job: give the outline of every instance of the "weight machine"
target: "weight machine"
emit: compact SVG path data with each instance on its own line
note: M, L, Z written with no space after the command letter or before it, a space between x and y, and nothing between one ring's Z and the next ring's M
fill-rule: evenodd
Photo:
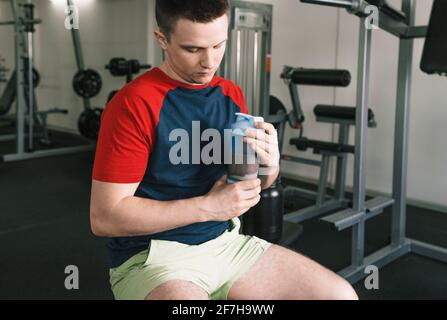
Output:
M273 6L266 4L234 0L230 0L231 16L226 52L219 71L221 76L234 82L239 85L244 93L249 114L263 117L265 121L274 124L278 130L279 140L283 139L285 114L272 114L270 108L276 101L270 93L271 53ZM243 232L247 234L253 234L261 237L282 235L278 241L281 245L288 246L295 241L302 232L302 226L288 221L283 222L282 187L279 179L271 188L263 191L261 195L262 201L258 204L270 209L251 213L252 219L242 217L242 224ZM271 216L266 215L267 211L271 211ZM252 209L256 211L257 207Z
M402 0L402 10L396 9L383 0L302 0L300 2L344 8L360 18L357 96L355 122L354 181L352 207L340 211L322 218L322 221L329 223L338 231L352 228L351 265L338 273L352 283L356 282L365 276L365 268L370 265L381 267L410 252L447 263L447 249L406 237L406 199L410 90L414 39L426 37L421 67L425 73L447 75L447 46L445 40L447 29L447 2L442 0L434 0L429 26L415 26L415 0ZM393 189L391 198L379 197L366 201L366 160L367 144L366 133L368 126L369 79L372 29L367 26L368 14L365 10L370 5L375 5L379 13L379 28L399 38L400 43L399 50L398 82L396 104L393 173ZM391 240L389 245L365 257L365 221L382 213L385 208L392 205L392 215Z
M26 3L15 0L10 0L13 16L13 21L0 22L0 25L13 25L15 36L15 69L0 100L1 113L5 114L9 111L15 99L16 105L16 111L14 117L3 116L0 120L5 120L15 124L15 134L1 136L0 141L5 141L16 140L16 149L15 153L1 155L1 160L5 162L24 160L64 154L69 154L94 149L94 145L88 141L77 146L63 147L53 147L49 135L47 125L47 117L51 114L65 114L69 112L63 109L55 108L45 111L39 111L37 107L37 102L34 90L39 80L38 72L33 67L33 34L35 30L35 25L43 22L39 19L35 19L34 14L34 6L31 0L27 0ZM40 143L45 145L45 149L39 150L35 145L35 138L40 137ZM43 132L39 134L35 133L36 122Z
M348 144L349 140L350 127L355 125L356 108L347 106L317 105L314 109L314 113L318 122L337 124L339 128L338 133L338 139L337 143L318 140L313 140L303 136L305 118L302 110L297 85L306 85L340 87L348 87L351 81L351 74L346 70L308 69L285 66L281 76L288 86L291 97L293 110L285 117L290 127L299 131L299 137L290 139L290 144L294 145L299 151L306 151L311 148L315 154L320 155L321 160L314 160L282 154L281 159L287 161L308 165L316 166L320 168L318 183L318 188L316 192L287 183L286 194L287 199L303 198L313 200L316 204L289 213L284 217L288 221L297 223L332 212L349 206L350 202L345 196L347 161L347 156L354 153L356 147ZM331 158L335 158L337 162L334 196L329 196L327 192L329 166ZM368 127L377 127L373 111L369 108L368 115ZM279 101L280 107L285 112L285 108Z

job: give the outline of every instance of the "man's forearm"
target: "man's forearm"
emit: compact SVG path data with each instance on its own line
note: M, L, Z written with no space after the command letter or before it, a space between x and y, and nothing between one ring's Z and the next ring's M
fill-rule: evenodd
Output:
M168 201L160 201L132 196L122 199L106 216L101 219L101 229L103 234L108 237L131 236L145 235L152 234L184 226L195 223L207 221L206 211L203 207L204 197L198 197L187 199Z
M261 167L260 169L260 173L259 177L261 181L261 186L262 190L269 188L274 182L277 178L279 174L280 170L279 166L274 168L270 167Z

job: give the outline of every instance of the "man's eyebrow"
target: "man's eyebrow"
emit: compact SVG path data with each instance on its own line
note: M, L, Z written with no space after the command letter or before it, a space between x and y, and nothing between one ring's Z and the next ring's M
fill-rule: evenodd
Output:
M183 44L185 45L180 45L180 47L187 49L207 49L204 47L200 47L193 45ZM213 46L217 46L221 44L222 44L228 40L226 39L221 42Z

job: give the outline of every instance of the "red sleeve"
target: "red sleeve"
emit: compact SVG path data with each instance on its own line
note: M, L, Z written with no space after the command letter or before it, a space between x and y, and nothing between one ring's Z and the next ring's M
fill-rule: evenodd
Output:
M101 126L97 144L93 173L93 179L105 182L120 183L136 183L141 181L145 173L152 148L153 142L153 129L155 126L153 119L150 114L150 109L141 97L130 90L125 89L116 94L107 106L101 116Z
M243 91L242 90L239 86L236 86L237 90L236 98L236 104L240 107L241 111L241 113L248 114L247 108L245 100Z

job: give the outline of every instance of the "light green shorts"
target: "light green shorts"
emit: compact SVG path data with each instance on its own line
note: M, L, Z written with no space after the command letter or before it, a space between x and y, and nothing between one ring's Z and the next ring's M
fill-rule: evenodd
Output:
M240 220L236 218L231 220L231 227L218 237L199 245L188 245L174 241L158 240L151 240L150 249L141 252L131 258L117 268L110 270L110 281L112 290L116 299L123 299L142 300L155 288L170 280L184 280L189 281L203 288L212 300L221 300L226 299L232 284L256 262L259 258L272 244L254 236L239 235L240 225Z

